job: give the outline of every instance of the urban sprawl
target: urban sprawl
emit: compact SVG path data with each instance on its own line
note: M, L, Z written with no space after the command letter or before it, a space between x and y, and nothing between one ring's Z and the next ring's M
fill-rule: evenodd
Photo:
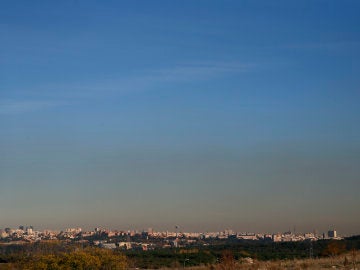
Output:
M326 233L318 234L315 232L302 234L289 231L288 232L272 234L260 233L239 233L232 230L226 230L219 232L208 232L204 233L190 232L182 232L177 226L172 233L168 231L158 232L150 228L148 230L140 231L133 230L125 231L109 230L100 228L96 228L91 231L84 231L80 228L69 228L63 231L55 231L49 230L39 231L34 229L33 226L20 226L16 229L6 228L0 230L0 242L10 244L24 244L30 242L53 240L59 240L72 241L77 243L97 246L109 249L144 250L152 250L160 248L188 247L201 245L206 246L222 241L253 241L284 242L307 241L315 241L325 239L333 239L338 240L342 239L335 230L331 230Z

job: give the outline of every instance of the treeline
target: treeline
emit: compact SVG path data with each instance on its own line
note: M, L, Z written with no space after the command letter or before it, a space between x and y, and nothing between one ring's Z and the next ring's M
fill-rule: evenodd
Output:
M360 235L342 240L323 240L311 242L310 241L294 242L280 242L276 243L272 242L250 241L241 241L224 244L188 248L166 249L160 249L146 252L138 251L127 251L123 254L127 256L129 264L134 267L154 269L164 267L210 265L220 263L225 254L230 254L236 260L240 260L247 257L261 261L276 260L286 260L310 258L331 257L353 250L360 250Z

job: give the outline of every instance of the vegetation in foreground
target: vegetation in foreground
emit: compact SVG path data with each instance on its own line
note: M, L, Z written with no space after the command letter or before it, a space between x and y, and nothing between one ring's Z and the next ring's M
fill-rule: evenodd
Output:
M267 261L247 260L249 259L235 261L230 255L225 255L221 262L215 265L191 267L187 268L189 270L300 270L304 269L311 270L339 269L350 270L360 269L359 267L360 263L360 251L352 251L344 254L333 257L328 257L312 259L279 260L271 261ZM177 270L184 269L182 265L181 267L164 268L160 268L163 270Z
M57 241L52 242L31 244L19 247L18 251L8 250L8 253L5 252L0 259L0 269L7 269L48 270L70 270L74 269L85 270L124 270L127 266L127 261L125 256L118 251L103 249L95 247L87 247L83 248L75 245L68 245Z
M328 268L347 269L357 269L360 246L360 236L338 241L299 242L277 243L266 243L256 242L236 243L201 247L162 249L150 251L138 251L110 250L82 244L64 241L52 241L31 243L19 245L0 245L0 269L17 269L64 270L77 269L81 270L114 269L180 269L184 268L200 270L227 270L250 269L324 269Z
M344 254L353 250L360 250L360 236L344 239L342 240L324 240L312 242L307 241L301 242L280 242L276 243L272 242L250 241L246 241L233 243L225 243L214 245L188 248L168 249L161 249L144 252L135 250L125 251L130 266L145 269L158 269L164 267L172 268L181 267L193 267L203 265L215 265L222 261L225 253L231 252L234 261L238 262L248 258L258 262L275 261L291 261L312 258L329 258Z

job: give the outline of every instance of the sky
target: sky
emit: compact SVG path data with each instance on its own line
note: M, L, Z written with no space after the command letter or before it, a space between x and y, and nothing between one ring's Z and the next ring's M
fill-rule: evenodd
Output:
M217 231L229 228L238 231L277 232L295 228L299 231L324 231L335 229L341 234L359 234L360 222L360 105L360 2L356 0L308 0L166 1L97 1L87 0L59 1L5 1L0 6L0 228L30 225L40 229L63 229L76 226L91 229L99 226L112 229L137 229L174 230L175 224L185 231Z

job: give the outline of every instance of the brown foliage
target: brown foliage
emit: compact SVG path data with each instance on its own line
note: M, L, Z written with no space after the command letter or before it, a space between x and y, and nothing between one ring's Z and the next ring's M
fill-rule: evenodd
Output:
M330 241L326 247L323 252L323 255L327 256L331 256L333 257L342 253L346 251L346 247L345 243L339 241L333 240L334 241Z
M126 258L123 254L116 253L110 250L106 250L97 248L85 248L87 249L54 255L53 254L45 255L34 255L24 258L17 266L18 269L38 270L74 270L72 269L81 270L122 270L126 268Z
M234 258L233 253L230 251L224 251L222 254L222 258L220 264L218 265L218 269L223 270L235 270L236 268L236 262Z

